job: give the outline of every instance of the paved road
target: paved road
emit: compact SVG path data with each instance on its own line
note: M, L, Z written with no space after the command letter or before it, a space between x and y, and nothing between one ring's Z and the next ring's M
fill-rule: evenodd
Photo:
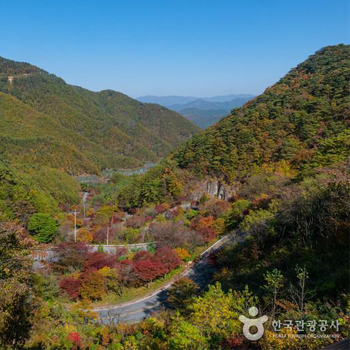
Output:
M153 312L160 309L162 307L166 307L167 290L171 285L171 283L151 295L139 300L135 302L126 303L121 306L120 305L97 309L93 310L98 313L99 317L103 323L108 324L112 322L137 322L148 316ZM198 286L202 289L206 288L213 278L214 269L208 264L208 254L213 251L220 249L223 244L227 243L229 237L225 236L201 255L201 260L183 273L183 276L187 276L197 283Z

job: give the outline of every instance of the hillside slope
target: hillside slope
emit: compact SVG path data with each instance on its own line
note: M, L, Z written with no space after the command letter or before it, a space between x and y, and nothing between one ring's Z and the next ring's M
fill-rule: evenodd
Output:
M344 160L349 153L350 140L350 93L349 88L350 66L350 45L338 45L323 48L292 70L276 84L269 88L261 95L245 104L242 108L235 109L230 115L200 134L195 136L183 146L172 154L171 158L175 159L180 167L190 169L199 175L208 175L220 177L229 182L244 177L257 167L280 166L302 170L307 165L328 165L334 162Z
M199 131L197 127L179 114L158 105L141 103L121 93L108 90L96 93L79 87L67 84L61 79L27 63L20 63L0 58L0 100L1 122L0 136L3 140L1 151L13 162L32 162L64 169L75 174L86 172L98 172L104 168L127 168L140 166L147 161L156 161L168 154L172 149Z

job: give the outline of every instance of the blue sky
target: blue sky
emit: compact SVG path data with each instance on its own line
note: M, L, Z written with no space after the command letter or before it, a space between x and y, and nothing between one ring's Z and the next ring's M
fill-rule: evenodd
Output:
M349 0L142 0L49 0L0 0L0 56L19 61L29 62L61 77L70 84L79 85L92 90L114 89L135 97L148 94L163 95L183 95L206 96L235 93L249 93L258 94L285 74L293 67L323 46L349 42Z

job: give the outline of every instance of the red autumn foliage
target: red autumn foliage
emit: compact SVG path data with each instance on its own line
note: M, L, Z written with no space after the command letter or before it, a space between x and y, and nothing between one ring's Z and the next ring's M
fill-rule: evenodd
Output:
M150 260L151 258L151 256L149 252L147 251L140 251L136 252L133 258L133 262L135 263L135 262L143 260Z
M155 210L157 214L159 214L163 213L168 210L170 206L169 205L168 203L164 203L156 205Z
M177 253L175 251L168 247L164 247L156 250L154 258L161 263L161 264L166 271L166 273L172 270L181 265L181 260Z
M250 348L250 344L248 340L247 342L247 339L240 335L231 335L223 341L223 348L227 349L236 350L247 350Z
M128 259L123 260L120 264L122 265L129 266L127 265L132 265L132 263L133 265L132 260Z
M209 217L197 218L197 217L192 220L190 225L192 229L193 229L198 233L199 233L202 238L205 242L209 242L216 238L216 233L213 227L212 226L214 222L214 220L213 216L207 216Z
M90 249L85 243L81 242L63 242L58 244L54 251L56 260L53 264L53 268L60 271L66 271L72 268L76 269L80 269L83 267L83 263L90 250Z
M133 264L132 260L128 259L125 259L117 265L118 277L121 282L125 285L126 285L131 282L133 278L132 274L133 268Z
M118 264L118 259L116 255L109 254L97 252L94 252L89 254L86 260L84 261L83 265L85 270L90 269L94 269L98 270L106 266L113 268Z
M77 332L71 332L70 334L69 332L68 339L74 344L74 348L72 349L77 349L81 344L81 337L79 333Z
M210 242L215 239L217 235L214 229L215 228L209 227L202 227L198 232L201 236L204 242Z
M139 260L134 263L134 270L133 270L137 278L143 282L149 282L156 278L161 276L165 273L165 269L164 268L160 262L154 259L150 260Z
M266 210L268 209L270 204L272 200L272 197L270 196L264 195L259 198L255 199L252 203L253 208L257 210L258 209L262 209Z
M74 300L78 298L80 291L81 286L81 282L80 280L73 277L66 277L62 279L60 283L60 289L66 293L70 298L74 299Z

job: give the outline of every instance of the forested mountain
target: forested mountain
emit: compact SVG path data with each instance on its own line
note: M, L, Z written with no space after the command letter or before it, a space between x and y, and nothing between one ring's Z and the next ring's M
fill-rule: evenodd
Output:
M230 115L200 134L194 137L172 155L181 168L188 168L201 175L206 174L223 178L228 182L243 178L258 167L292 168L304 171L315 166L326 166L345 159L349 155L350 137L350 93L349 88L350 66L350 47L346 45L338 45L323 48L292 70L276 84L269 88L261 95L245 104L242 108L234 109Z
M349 73L350 69L350 46L340 45L324 48L299 65L263 94L234 111L226 118L190 140L144 174L128 176L115 172L106 183L80 185L66 172L76 173L80 171L98 172L103 166L114 166L113 150L125 150L119 161L137 162L152 155L156 158L165 151L159 147L175 144L187 135L166 135L165 124L155 117L170 112L155 105L143 105L121 94L108 91L97 93L74 87L29 65L21 65L13 79L11 64L6 66L0 94L0 125L1 145L6 158L0 165L0 286L4 296L0 300L0 347L6 349L177 349L316 350L349 337L349 289L350 176L348 159L350 147ZM262 338L252 342L243 336L241 316L250 317L253 304L267 319ZM48 249L41 244L54 244L55 259L42 263L42 268L33 271L31 258L41 249ZM153 242L146 251L120 249L109 255L102 246L105 242L114 245ZM129 313L150 317L137 323L126 324L127 306L135 308L129 298L140 298L145 306ZM196 269L210 273L209 285L201 286L207 279L197 275ZM144 296L154 292L154 287L160 292L155 304ZM209 252L207 247L226 235L220 247ZM83 207L78 191L83 189L89 194ZM194 273L181 275L190 260ZM90 243L99 244L98 252L89 251ZM160 304L165 307L159 312L148 313ZM106 306L121 302L122 309ZM220 196L220 189L228 190L228 196ZM165 293L164 285L175 281ZM173 130L182 130L174 120ZM20 176L13 171L15 160ZM163 305L163 292L167 299Z
M143 104L121 93L107 90L96 93L79 87L67 84L61 79L27 63L20 63L0 58L0 122L1 152L13 163L33 163L63 169L75 174L86 172L95 174L104 168L127 168L140 166L146 161L156 161L167 154L176 146L198 132L198 128L181 115L155 104Z

